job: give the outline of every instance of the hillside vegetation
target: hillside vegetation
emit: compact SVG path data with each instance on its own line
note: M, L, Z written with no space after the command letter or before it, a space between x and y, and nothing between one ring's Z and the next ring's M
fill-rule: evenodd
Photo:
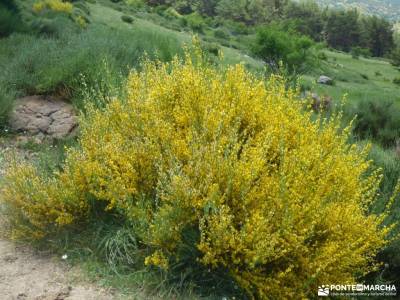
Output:
M327 0L317 0L322 5L328 5L329 7L342 8L357 8L362 12L368 14L376 14L381 16L387 18L394 20L400 20L400 5L399 1L395 0L343 0L339 1Z
M226 299L314 298L319 285L329 283L399 283L400 258L397 222L400 218L400 202L396 185L400 175L400 49L391 23L381 18L365 16L354 11L324 10L310 2L298 4L284 1L250 1L244 8L234 1L119 1L99 0L95 1L26 0L0 3L0 15L8 16L0 24L0 120L2 140L12 140L17 132L10 132L10 116L18 98L34 95L50 96L70 102L79 113L79 135L65 140L46 140L38 143L34 136L20 146L35 153L37 158L29 163L14 161L1 181L0 212L6 218L6 236L69 257L69 261L86 267L87 275L117 289L128 297L171 299ZM323 85L319 80L322 75L329 77Z

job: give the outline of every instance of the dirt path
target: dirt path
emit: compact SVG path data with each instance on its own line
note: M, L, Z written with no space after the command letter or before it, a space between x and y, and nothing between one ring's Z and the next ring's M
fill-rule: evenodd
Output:
M56 262L49 257L34 253L27 247L18 247L8 241L0 240L0 300L7 300L81 300L104 300L113 299L113 296L90 285L83 285L75 283L73 279L74 275L72 270L68 270L67 266Z
M113 295L90 284L79 283L77 279L80 271L68 269L68 265L60 260L35 252L27 246L17 246L13 243L0 237L0 300L105 300L114 299ZM4 173L5 165L9 160L10 155L29 160L34 159L34 155L28 151L21 149L16 140L5 139L0 136L0 180Z

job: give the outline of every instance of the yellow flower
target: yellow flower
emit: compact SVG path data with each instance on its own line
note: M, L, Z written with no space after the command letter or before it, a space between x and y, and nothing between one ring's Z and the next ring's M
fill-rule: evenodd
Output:
M39 13L45 10L46 9L51 10L57 12L64 12L68 14L71 14L73 9L73 4L67 1L57 0L39 0L33 4L33 11L37 13Z
M154 252L152 255L145 258L145 265L149 266L151 265L159 267L165 270L167 270L169 266L168 261L165 257L163 253L159 251Z

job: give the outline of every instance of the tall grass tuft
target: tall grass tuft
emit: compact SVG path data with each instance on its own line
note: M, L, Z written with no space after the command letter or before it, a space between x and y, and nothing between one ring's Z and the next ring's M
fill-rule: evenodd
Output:
M16 95L2 84L0 84L0 129L1 129L7 125L7 122L10 111L12 110Z

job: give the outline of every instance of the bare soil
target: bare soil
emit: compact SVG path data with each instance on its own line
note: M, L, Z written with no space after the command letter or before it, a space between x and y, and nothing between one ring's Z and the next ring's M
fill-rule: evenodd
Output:
M77 270L68 268L67 264L60 263L48 256L33 252L29 247L21 246L17 246L11 242L0 239L0 300L7 300L83 300L107 300L115 298L111 294L106 291L89 284L83 284L79 283L73 278L77 276Z

